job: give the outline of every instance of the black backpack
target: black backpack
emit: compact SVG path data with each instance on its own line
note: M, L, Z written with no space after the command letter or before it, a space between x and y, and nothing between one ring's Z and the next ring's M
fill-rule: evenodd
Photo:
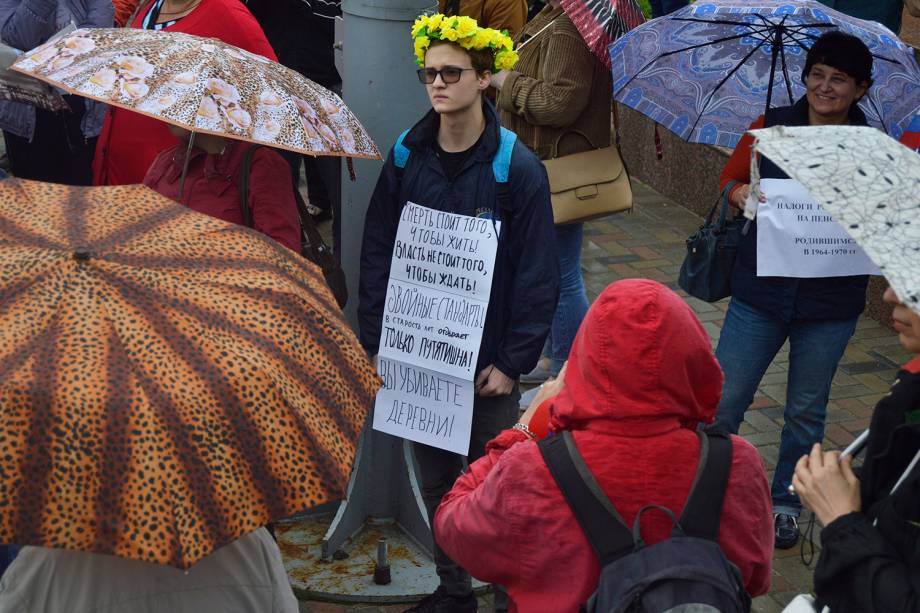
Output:
M751 601L743 586L739 570L726 558L717 542L722 505L731 462L732 442L726 433L699 433L701 446L699 466L680 521L668 508L650 504L639 511L631 531L596 481L580 455L570 432L540 440L539 446L544 459L601 563L601 572L597 590L584 608L590 613L648 612L653 613L737 613L750 611ZM641 516L652 508L669 515L674 525L670 538L647 547L640 535Z
M293 189L301 224L301 256L320 267L327 284L340 308L344 308L348 295L345 275L331 249L326 245L318 231L299 190ZM253 145L247 149L241 162L238 178L238 190L240 201L240 207L245 227L253 227L252 213L248 202L250 173L253 155L261 145Z

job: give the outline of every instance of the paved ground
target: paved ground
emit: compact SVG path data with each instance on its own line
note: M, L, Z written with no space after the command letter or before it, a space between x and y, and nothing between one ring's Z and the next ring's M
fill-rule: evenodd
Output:
M592 300L611 282L624 278L643 277L657 280L677 290L694 309L715 344L718 338L728 300L711 304L691 298L677 288L676 278L685 252L684 239L700 225L700 218L641 184L635 188L636 205L634 212L591 223L587 226L583 251L583 269L589 296ZM890 329L870 319L862 319L846 353L834 381L828 412L826 443L834 448L845 446L868 425L872 407L887 390L900 364L906 361L907 355ZM777 459L788 365L788 353L784 347L769 369L740 432L757 447L771 476ZM769 613L780 611L797 592L810 591L812 571L803 565L798 547L776 553L771 592L755 601L754 611ZM303 603L302 610L311 612L352 611L403 611L406 605L386 607L353 607L345 609L337 604ZM484 597L481 610L491 610L490 597Z

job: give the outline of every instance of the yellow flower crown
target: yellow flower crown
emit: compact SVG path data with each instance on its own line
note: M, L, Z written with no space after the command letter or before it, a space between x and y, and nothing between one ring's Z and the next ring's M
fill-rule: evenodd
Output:
M466 50L490 50L493 54L495 72L505 69L511 69L518 60L518 55L513 49L513 42L505 30L501 32L494 29L479 27L475 19L464 16L446 16L441 13L428 16L420 16L415 22L411 31L417 64L424 67L424 58L432 40L442 40L456 43Z

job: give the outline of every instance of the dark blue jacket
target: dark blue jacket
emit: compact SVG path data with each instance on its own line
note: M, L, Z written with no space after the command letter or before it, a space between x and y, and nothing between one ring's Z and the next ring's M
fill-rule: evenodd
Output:
M487 216L496 212L503 225L499 242L491 293L478 360L477 372L492 363L502 372L513 379L533 368L540 357L558 300L559 272L549 187L545 167L527 147L516 140L512 153L509 177L510 220L498 204L498 187L492 171L492 161L499 144L500 123L494 107L486 100L484 107L487 125L475 151L471 153L453 182L449 182L434 149L440 121L439 115L432 110L408 132L403 143L411 152L405 169L395 168L392 149L384 165L366 214L361 260L358 313L359 333L362 345L373 355L378 351L384 301L400 211L407 201L436 209L469 216Z
M786 322L797 320L849 319L857 316L865 309L868 275L805 279L782 277L758 277L756 273L757 267L757 230L755 221L751 223L747 234L742 236L732 274L732 294L734 298L768 312ZM765 115L764 127L779 125L790 126L808 126L808 106L806 98L802 97L794 106L770 109ZM766 157L760 156L760 178L789 179L787 175ZM854 103L850 113L850 120L852 125L867 125L866 118ZM727 195L736 183L730 181L722 192Z

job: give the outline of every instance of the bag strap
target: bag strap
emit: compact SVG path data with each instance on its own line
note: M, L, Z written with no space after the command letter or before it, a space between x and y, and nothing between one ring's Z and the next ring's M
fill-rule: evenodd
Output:
M497 184L497 198L499 207L501 211L501 220L505 229L504 234L508 236L513 209L513 204L510 186L510 167L512 154L517 137L516 133L501 126L499 147L492 161L492 167L493 175Z
M725 492L731 467L733 450L730 435L719 431L697 431L700 441L700 457L695 477L679 521L684 534L717 542Z
M545 463L591 545L603 566L634 550L635 545L632 533L612 503L600 487L585 463L570 432L564 430L561 434L543 439L538 444Z
M253 157L256 150L263 146L258 144L248 147L243 156L240 166L237 180L240 208L243 220L243 225L250 228L253 228L253 222L252 213L248 202L250 173Z
M397 168L401 169L405 168L411 151L403 144L404 140L410 130L406 128L399 136L394 146L393 152L394 158L394 163Z
M335 264L333 254L322 238L303 198L298 189L293 189L294 196L298 212L302 235L302 255L321 267L325 271L331 265ZM240 165L238 180L238 188L241 211L245 226L253 228L253 221L251 210L248 203L250 174L253 157L257 149L264 145L251 145L245 152Z

